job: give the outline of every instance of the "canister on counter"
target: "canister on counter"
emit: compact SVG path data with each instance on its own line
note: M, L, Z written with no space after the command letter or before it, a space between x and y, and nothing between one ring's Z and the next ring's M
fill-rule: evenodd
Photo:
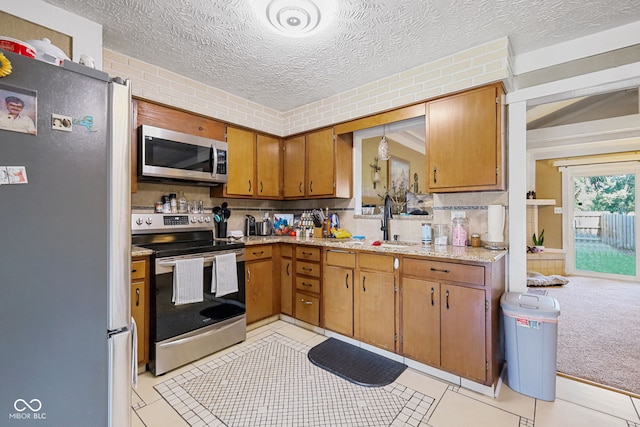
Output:
M475 233L473 234L471 234L471 246L474 247L480 247L481 245L481 239L479 234Z
M431 244L432 240L432 230L430 225L426 223L422 223L422 244L424 245Z
M155 204L155 213L163 213L163 202L161 201L156 201Z

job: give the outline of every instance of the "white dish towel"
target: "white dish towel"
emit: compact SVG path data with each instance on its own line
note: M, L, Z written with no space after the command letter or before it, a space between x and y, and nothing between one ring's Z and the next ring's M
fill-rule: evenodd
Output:
M236 263L236 254L233 253L215 256L214 267L215 271L212 275L211 293L217 297L221 297L228 294L238 292L238 283Z
M203 282L204 262L204 258L195 258L191 259L176 260L175 263L173 278L173 292L172 301L177 305L199 302L203 301Z

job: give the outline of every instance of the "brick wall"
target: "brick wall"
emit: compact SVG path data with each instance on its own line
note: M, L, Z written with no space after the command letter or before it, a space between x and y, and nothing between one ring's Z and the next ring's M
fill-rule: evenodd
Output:
M507 38L502 38L367 84L319 101L283 113L184 77L161 68L107 49L103 53L103 70L111 75L131 79L134 96L166 104L228 122L277 135L284 136L333 124L418 102L445 94L510 78L509 44Z

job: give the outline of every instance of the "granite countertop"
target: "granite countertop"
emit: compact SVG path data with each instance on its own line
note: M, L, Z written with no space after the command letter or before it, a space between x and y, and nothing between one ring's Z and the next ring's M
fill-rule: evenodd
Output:
M131 255L132 257L141 256L148 256L153 254L153 251L149 249L140 247L133 245L131 247Z
M460 247L449 245L428 245L424 246L420 243L412 242L387 242L380 246L372 246L373 239L362 240L356 239L315 238L298 240L294 237L284 236L252 236L239 239L248 246L258 244L281 243L302 244L335 248L341 249L362 250L381 253L387 253L407 255L414 255L444 259L483 262L496 262L507 254L509 250L492 250L470 246Z

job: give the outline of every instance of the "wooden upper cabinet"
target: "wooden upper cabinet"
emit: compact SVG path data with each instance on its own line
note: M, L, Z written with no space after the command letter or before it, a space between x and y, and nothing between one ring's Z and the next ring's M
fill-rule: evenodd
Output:
M254 195L256 186L255 173L256 166L255 133L251 131L230 127L227 127L227 141L229 146L228 157L228 181L226 185L226 194L231 195L250 196Z
M280 198L280 172L281 168L280 151L280 139L256 133L252 131L228 126L227 131L227 141L229 145L228 161L229 165L229 178L225 188L224 196L232 196L268 198Z
M353 141L351 133L334 136L332 127L303 135L286 139L284 143L284 178L284 199L307 198L348 198L352 197L352 151Z
M283 181L283 194L284 198L296 198L305 196L305 143L306 137L304 135L286 139L284 142Z
M335 153L333 141L333 131L331 128L307 134L306 139L306 170L307 184L306 191L309 196L333 196L335 183L334 178L334 159Z
M496 84L427 102L426 107L426 119L428 192L450 192L496 190L505 190L505 158L502 119L504 113L502 104L503 92L501 84Z
M148 125L179 132L222 141L225 141L225 124L216 120L173 108L140 99L132 98L131 133L131 182L132 192L137 192L137 172L139 137L138 130L141 125Z
M280 181L281 159L280 154L281 150L279 138L258 134L256 142L257 162L256 195L262 197L271 197L276 198L280 196Z

